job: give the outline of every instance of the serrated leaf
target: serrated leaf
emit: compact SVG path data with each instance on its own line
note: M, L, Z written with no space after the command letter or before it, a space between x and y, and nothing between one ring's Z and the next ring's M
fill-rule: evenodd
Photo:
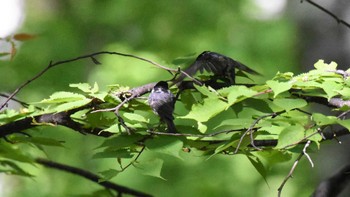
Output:
M329 71L336 70L337 66L338 65L334 62L332 62L329 64L325 63L324 60L321 59L317 61L314 65L314 67L318 70L325 71Z
M61 104L54 108L57 112L70 110L73 109L83 106L84 106L91 102L91 99L88 99L86 98L82 100L72 101L74 102L69 102L62 104Z
M183 142L180 140L176 138L168 136L161 136L163 137L159 137L149 140L148 139L145 143L146 147L151 151L153 151L169 155L182 159L181 158L179 154L183 147Z
M146 175L155 177L160 178L164 180L166 180L159 174L161 174L161 170L163 166L163 160L158 158L157 158L146 161L143 161L136 163L135 164L136 169L140 171L140 173Z
M274 99L273 102L274 104L283 109L287 111L289 111L293 109L300 108L307 106L308 103L305 100L301 99L294 99L283 98L279 99Z
M102 101L105 101L105 99L108 94L107 92L100 92L102 93L97 93L89 94L89 95Z
M335 82L333 81L325 81L324 83L323 81L321 88L324 90L327 95L328 100L337 95L338 95L338 93L343 87L343 85Z
M283 148L285 147L298 142L303 139L305 134L305 130L303 126L301 125L294 125L292 126L286 127L286 128L282 130L278 138L278 143L276 147L274 148L277 149Z
M338 120L336 117L332 116L326 116L322 114L318 113L313 113L312 116L312 121L313 119L316 123L316 124L320 126L325 125L330 125L335 124L339 121Z
M350 97L350 88L346 87L345 87L342 89L337 91L337 94L338 92L341 96L342 94L342 98L349 99Z
M66 92L62 91L60 92L56 92L51 95L49 99L45 99L39 102L40 103L62 103L76 101L82 100L87 98L83 95L75 93L70 92Z
M272 89L274 93L274 95L275 99L277 95L283 92L287 91L292 88L292 83L288 82L282 82L271 80L270 80L265 83Z
M187 119L192 119L196 120L200 122L205 122L207 121L218 114L223 111L227 108L227 103L217 98L207 98L202 101L205 103L201 104L197 104L193 105L192 110L186 115L182 117L178 117L180 118Z
M216 91L212 89L212 88L204 86L201 86L194 84L195 88L202 94L210 98L211 97L217 97L217 93L212 91Z
M257 92L245 86L232 86L218 91L220 94L223 93L225 94L223 95L227 95L229 105L231 105L238 101L239 101L243 98L248 98L253 96L257 94Z
M91 87L91 85L87 83L81 83L71 84L68 86L73 87L74 87L79 89L84 92L89 93L95 93L99 91L99 88L97 83L95 82L93 87Z

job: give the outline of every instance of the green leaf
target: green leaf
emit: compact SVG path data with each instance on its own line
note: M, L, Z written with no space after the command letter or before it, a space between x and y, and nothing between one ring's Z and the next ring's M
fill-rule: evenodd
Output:
M337 83L333 81L325 81L324 83L323 81L321 88L322 86L322 88L325 92L327 95L328 100L337 95L338 95L340 90L344 87L343 84Z
M115 123L117 124L114 124L107 128L102 130L103 131L105 131L113 133L122 133L121 126L120 127L119 123Z
M258 157L253 155L254 154L247 153L249 154L246 154L247 157L252 164L258 172L262 177L267 184L266 174L267 175L266 169L261 161Z
M77 108L83 106L84 106L91 102L91 99L83 98L85 99L69 102L62 104L61 104L54 108L58 112L65 111Z
M17 136L13 136L12 138L11 136L11 141L16 143L20 142L25 143L32 143L38 145L52 146L63 147L63 142L61 141L56 140L51 138L39 137L31 137Z
M240 129L249 128L252 124L254 121L253 119L245 118L237 118L233 119L229 119L223 120L217 127L213 128L216 129L216 130L221 127L225 127L227 129ZM228 126L230 127L227 127Z
M336 92L338 93L343 96L342 97L342 98L349 99L350 97L350 88L346 87L344 87L344 88Z
M143 116L135 113L124 113L123 116L131 122L128 123L139 123L137 122L149 123L149 119L147 119Z
M277 95L283 92L287 91L291 88L293 84L290 82L282 82L271 80L270 80L265 83L272 89L274 93L274 95L275 99Z
M62 91L61 92L57 92L52 94L49 99L45 99L39 102L40 103L63 103L77 101L86 99L87 98L83 95L75 93L70 92L66 92Z
M164 180L166 180L159 174L161 174L161 170L163 165L163 160L159 159L160 158L156 158L147 161L143 161L136 163L135 164L136 169L140 171L140 173L146 175L155 177L160 178Z
M0 157L9 159L19 161L19 162L32 163L34 162L34 159L29 156L26 155L22 153L20 149L16 149L10 146L3 144L0 143Z
M71 87L74 87L79 89L84 92L89 93L95 93L99 91L99 88L97 83L95 81L94 86L95 87L91 87L90 84L86 83L82 83L72 84L68 85Z
M146 141L145 144L147 148L151 151L153 151L169 155L182 159L181 158L179 154L181 150L182 152L183 143L182 141L177 138L176 138L169 136L160 136L162 137L157 137L153 139L149 140Z
M211 97L215 97L213 98L217 97L217 92L214 92L215 90L209 87L203 86L201 86L194 84L195 88L202 94L210 98Z
M285 148L285 147L293 144L298 142L303 139L305 134L305 130L303 126L301 125L293 125L295 126L291 126L287 127L281 131L281 132L278 139L278 143L275 149Z
M240 101L246 98L251 97L259 93L245 86L230 86L232 87L225 88L218 91L221 95L222 92L223 96L225 96L227 95L229 106L233 104L238 101Z
M32 177L34 176L25 171L21 168L15 163L9 160L0 160L0 165L8 168L4 169L0 169L0 172L8 173L9 174L23 176L28 177Z
M99 172L103 177L104 182L105 180L109 180L113 178L118 175L121 171L113 169L108 169L110 170L104 170L106 171Z
M100 148L107 147L111 149L116 150L123 148L129 147L136 144L136 142L137 142L146 137L136 133L132 135L118 135L114 137L107 139L99 146L96 148Z
M101 152L99 152L93 155L92 158L95 159L112 158L132 158L134 153L127 149L120 149L118 150L114 150L112 151L108 150Z
M321 126L326 125L330 125L335 124L339 121L338 120L336 117L332 116L326 116L322 114L318 113L314 113L312 114L312 118L316 123L317 125Z
M338 120L337 122L341 125L348 129L350 132L350 119L346 119L344 120Z
M182 117L178 117L180 118L187 119L192 119L196 120L200 122L205 122L226 109L227 105L227 103L217 98L205 98L203 104L196 104L193 106L191 111L186 115Z
M292 99L282 98L280 99L274 99L273 102L276 105L287 111L289 111L293 109L300 108L307 106L308 103L305 100L301 99Z
M317 60L319 61L315 63L314 66L317 70L326 71L330 71L334 70L332 71L336 70L337 66L338 65L334 62L329 63L331 64L324 63L324 60L320 59L321 60Z
M272 165L274 164L288 161L292 159L292 153L289 152L284 150L267 149L263 151L260 151L256 152L260 157L268 162L268 164Z

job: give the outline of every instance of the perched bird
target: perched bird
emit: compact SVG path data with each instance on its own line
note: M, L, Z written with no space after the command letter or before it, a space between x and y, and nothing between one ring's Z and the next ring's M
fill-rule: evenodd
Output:
M153 111L160 117L161 121L166 122L167 126L169 132L173 133L177 132L173 121L174 119L173 113L174 109L175 102L175 98L168 88L168 84L164 81L159 81L153 88L149 96L148 101L149 104Z
M239 62L221 54L215 52L205 51L200 54L192 64L187 68L183 71L192 76L197 72L200 71L201 74L205 70L214 74L213 78L222 80L230 84L235 84L235 69L241 70L251 74L260 75L259 73L251 69L245 65ZM175 80L175 84L182 81L186 76L182 74Z

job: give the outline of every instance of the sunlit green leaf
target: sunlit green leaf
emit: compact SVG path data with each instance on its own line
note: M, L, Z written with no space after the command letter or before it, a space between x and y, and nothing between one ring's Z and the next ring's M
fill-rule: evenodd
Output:
M290 82L282 82L271 80L270 80L265 83L272 89L274 93L274 97L275 97L281 93L287 91L291 88L293 84Z
M81 100L85 100L86 98L85 96L80 94L70 92L66 92L60 91L62 92L57 92L52 94L49 99L45 99L39 102L42 103L61 103L77 101Z
M196 104L193 106L191 111L186 115L182 117L178 117L181 118L188 119L192 119L196 120L200 122L204 122L208 121L208 120L226 109L227 105L227 103L217 98L214 99L206 98L203 104Z
M329 64L325 63L324 60L317 60L319 61L315 63L314 66L317 70L328 71L336 70L337 66L338 65L334 62L332 62Z
M79 107L84 106L91 102L91 99L89 99L85 98L85 99L69 102L62 104L59 105L55 108L57 112L71 110L69 109L74 109Z
M335 124L339 121L338 120L336 117L332 116L326 116L322 114L318 113L314 113L312 114L312 118L316 123L316 124L320 126L324 125L328 125Z
M305 100L301 99L293 98L295 99L283 98L277 98L273 100L273 103L278 106L287 111L289 111L293 109L305 107L307 104L307 102Z
M301 125L293 125L295 126L290 126L283 129L280 134L278 139L278 143L276 147L274 148L276 149L285 148L283 147L289 146L293 147L293 144L297 143L304 138L305 132L305 130L303 126Z

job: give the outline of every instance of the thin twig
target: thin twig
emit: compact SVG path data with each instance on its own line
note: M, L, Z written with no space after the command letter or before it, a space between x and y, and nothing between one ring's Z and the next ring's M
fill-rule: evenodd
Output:
M306 150L309 146L311 143L311 142L312 141L308 140L303 149L303 153L307 158L309 161L312 168L314 167L314 164L311 158L307 152L306 151Z
M251 146L258 150L261 150L261 148L256 147L254 144L254 140L253 131L254 131L253 129L259 121L265 118L269 117L273 117L285 112L286 111L282 111L280 112L276 112L264 115L257 118L251 125L242 135L240 139L234 152L235 155L238 151L242 142L243 142L244 137L250 132Z
M56 66L67 63L73 62L79 60L88 58L91 59L96 59L93 57L99 55L104 54L117 55L135 58L149 63L163 69L171 72L174 73L178 72L178 69L176 69L168 68L157 63L151 60L134 55L124 53L114 52L104 51L100 51L102 52L96 52L91 54L79 56L75 58L59 61L56 62L50 61L47 67L42 70L37 74L33 77L22 84L12 93L11 93L5 101L1 104L0 109L0 110L4 108L9 101L10 100L22 89L33 81L40 77L50 69ZM186 72L182 71L180 72L182 73L191 79L196 81L193 77L189 76ZM97 62L93 60L94 64L95 63Z
M236 130L228 130L216 132L211 133L207 134L197 134L181 133L173 133L159 132L148 130L146 131L149 133L158 135L171 136L177 136L194 137L198 137L202 138L207 137L211 137L222 134L227 134L233 132L238 132L242 130L238 129Z
M303 155L306 155L308 158L313 168L313 164L311 158L309 159L308 155L304 153L306 153L306 148L310 145L310 141L308 141L305 145L303 149L303 150L295 161L291 169L288 174L285 178L282 183L278 189L278 197L282 196L281 195L282 190L284 186L288 180L290 178L291 178L294 171L299 162Z
M307 2L316 7L330 16L336 20L338 24L339 23L342 24L349 28L350 28L350 24L343 20L338 17L330 11L316 3L310 0L305 0ZM304 1L304 0L301 0L301 4Z
M138 158L140 157L142 153L145 149L145 146L142 147L142 148L138 153L134 160L132 160L129 164L124 167L121 168L122 170L123 171L127 169L128 167L132 165L136 162L137 162Z

